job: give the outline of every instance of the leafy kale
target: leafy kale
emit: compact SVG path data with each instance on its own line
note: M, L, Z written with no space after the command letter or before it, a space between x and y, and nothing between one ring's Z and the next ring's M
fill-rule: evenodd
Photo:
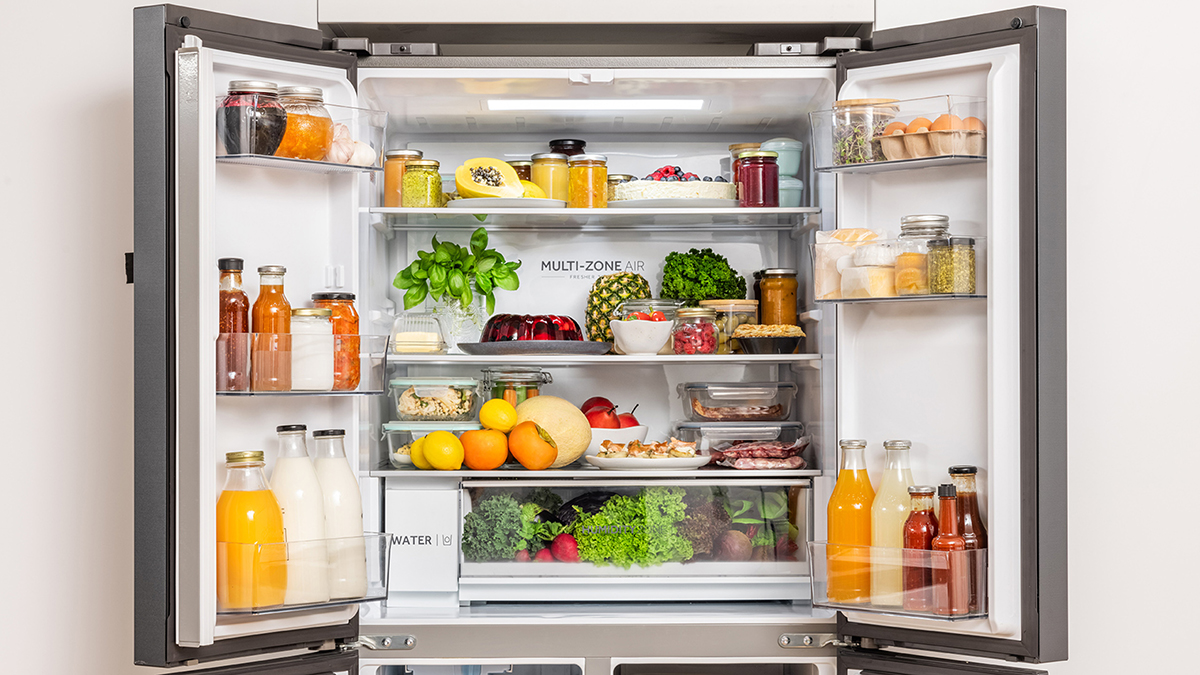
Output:
M719 299L742 299L746 297L746 280L731 267L725 257L715 253L707 248L700 250L694 248L685 253L673 252L667 255L663 268L662 297L681 300L690 306L696 306L700 300Z
M554 522L542 522L540 515L544 510L538 505L533 503L521 504L521 526L520 535L522 542L519 549L524 548L532 555L546 547L551 540L565 529L561 524Z
M675 487L647 487L636 497L617 495L610 497L596 514L587 514L577 507L578 515L571 532L576 538L581 560L600 565L614 564L628 569L631 565L651 566L670 561L682 561L693 557L692 544L678 532L676 524L685 519L684 489Z
M535 504L545 511L552 513L556 512L563 502L562 497L556 493L550 488L543 486L532 489L525 501Z
M462 548L465 559L471 561L512 560L518 550L524 547L524 541L521 536L523 524L522 519L522 510L515 499L507 495L494 495L483 500L464 518L462 542Z

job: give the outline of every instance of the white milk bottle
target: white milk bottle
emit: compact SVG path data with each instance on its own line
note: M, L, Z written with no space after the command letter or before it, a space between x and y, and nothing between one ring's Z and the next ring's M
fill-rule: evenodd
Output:
M306 426L301 424L277 426L276 430L279 438L279 452L271 478L271 488L282 510L288 558L288 580L284 604L290 605L328 602L330 598L325 537L324 495L305 444Z
M903 531L911 506L908 488L914 484L909 461L910 440L887 440L884 444L886 455L886 466L879 490L876 494L871 507L872 548L871 565L871 604L881 606L901 606L903 599Z
M330 597L334 599L365 597L367 590L366 561L363 534L362 501L357 479L347 460L344 449L344 429L329 429L313 431L315 447L315 467L324 497L325 523L329 564L328 568Z

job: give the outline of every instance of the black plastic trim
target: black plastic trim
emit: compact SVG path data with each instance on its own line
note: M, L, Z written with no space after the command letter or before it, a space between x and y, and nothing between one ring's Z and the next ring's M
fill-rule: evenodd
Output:
M849 670L861 670L862 675L1048 675L1047 671L983 664L969 663L904 654L887 653L874 650L848 649L837 649L837 675L847 675Z
M1019 8L925 24L920 24L878 31L873 34L871 48L876 51L904 46L926 44L941 40L973 36L1035 26L1039 24L1039 10L1046 9L1036 6L1028 6Z
M359 654L356 649L332 652L316 652L266 661L260 661L189 671L190 674L205 675L324 675L335 672L346 672L350 675L357 675Z

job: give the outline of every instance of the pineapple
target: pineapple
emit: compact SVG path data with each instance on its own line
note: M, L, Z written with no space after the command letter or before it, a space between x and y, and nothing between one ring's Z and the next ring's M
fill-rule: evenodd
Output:
M650 284L642 275L635 273L617 273L599 277L594 283L589 293L586 315L586 324L587 340L612 342L613 336L608 322L621 303L630 300L652 298Z

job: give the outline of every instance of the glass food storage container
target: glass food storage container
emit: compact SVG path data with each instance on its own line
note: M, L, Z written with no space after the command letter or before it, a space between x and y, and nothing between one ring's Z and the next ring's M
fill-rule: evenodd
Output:
M614 190L616 185L626 182L637 180L637 178L629 174L613 174L609 173L607 177L607 201L614 201Z
M802 454L810 440L805 436L803 423L795 421L760 422L733 422L685 421L675 424L671 435L685 442L695 442L700 451L721 451L751 443L766 443L761 449L778 450L775 454L787 454L784 450L790 448Z
M419 150L401 149L394 149L385 151L384 172L384 188L382 202L384 207L402 207L402 185L403 177L406 171L406 166L409 161L423 158L423 152Z
M608 191L607 174L607 156L598 154L578 154L568 158L569 172L568 201L567 206L571 208L606 208Z
M714 310L707 308L680 308L676 314L676 320L672 335L671 345L675 354L715 354L717 347L717 337L716 315Z
M747 383L686 383L679 386L679 393L684 402L689 418L693 420L722 422L735 421L776 421L785 420L790 416L792 402L796 396L797 386L789 382L751 382Z
M934 294L976 294L976 261L975 238L954 236L944 240L930 242L928 259L929 293Z
M896 116L898 109L896 99L853 99L835 102L832 112L832 165L851 165L885 160L878 137Z
M923 214L919 215L906 215L901 218L901 232L896 241L895 276L895 288L898 296L930 294L927 270L927 261L930 243L936 241L946 241L948 237L949 217L944 215Z
M274 155L285 133L287 122L287 113L277 97L278 87L274 82L247 80L234 80L229 83L228 93L219 104L216 123L218 135L226 154L245 154Z
M325 158L333 139L333 122L329 113L323 103L323 92L320 88L304 86L288 86L279 89L279 100L288 115L285 132L275 154L276 156L319 161Z
M478 401L479 380L472 378L434 377L393 378L389 385L398 420L409 422L455 421L469 421L474 419Z
M439 318L435 314L425 313L406 312L397 317L393 323L390 350L396 354L444 354L448 350Z
M407 161L401 183L402 187L401 202L403 207L410 208L439 208L443 206L443 200L442 179L438 171L440 164L437 160L419 159Z
M291 355L291 390L296 391L332 391L335 381L335 342L332 324L332 311L327 308L297 308L292 310L291 323L292 350Z
M515 368L491 368L483 369L484 377L484 387L490 399L503 399L515 407L529 398L538 396L543 385L552 383L553 379L550 373L536 367L528 368Z
M741 353L740 347L732 336L737 327L741 325L758 323L758 308L759 302L755 300L706 300L699 303L701 307L713 309L716 314L715 318L718 328L718 354Z
M740 161L738 191L740 207L757 208L779 206L779 171L777 163L777 152L761 151L743 152L739 157Z
M683 305L682 301L667 299L654 298L644 299L628 300L618 305L610 318L616 320L620 320L635 312L641 312L651 316L655 311L662 311L666 321L674 322L676 318L676 313ZM674 353L672 344L669 340L658 353L661 354L670 354ZM618 354L623 353L614 341L613 351Z
M796 268L772 268L764 270L759 286L760 290L760 314L762 323L768 325L797 325L797 295L798 285Z
M508 163L515 171L519 179L532 182L532 160L515 160Z
M481 425L475 422L387 422L382 425L384 435L388 444L389 456L389 461L392 466L403 469L415 467L411 458L411 445L417 440L435 431L447 431L459 436L466 431L483 429Z
M568 155L561 153L539 153L532 155L531 173L533 182L541 188L548 198L564 201L568 200L569 183L568 174Z
M359 317L354 305L355 295L351 293L328 292L311 294L315 307L329 309L331 313L331 321L335 338L334 391L351 391L357 388L361 380L359 324Z

